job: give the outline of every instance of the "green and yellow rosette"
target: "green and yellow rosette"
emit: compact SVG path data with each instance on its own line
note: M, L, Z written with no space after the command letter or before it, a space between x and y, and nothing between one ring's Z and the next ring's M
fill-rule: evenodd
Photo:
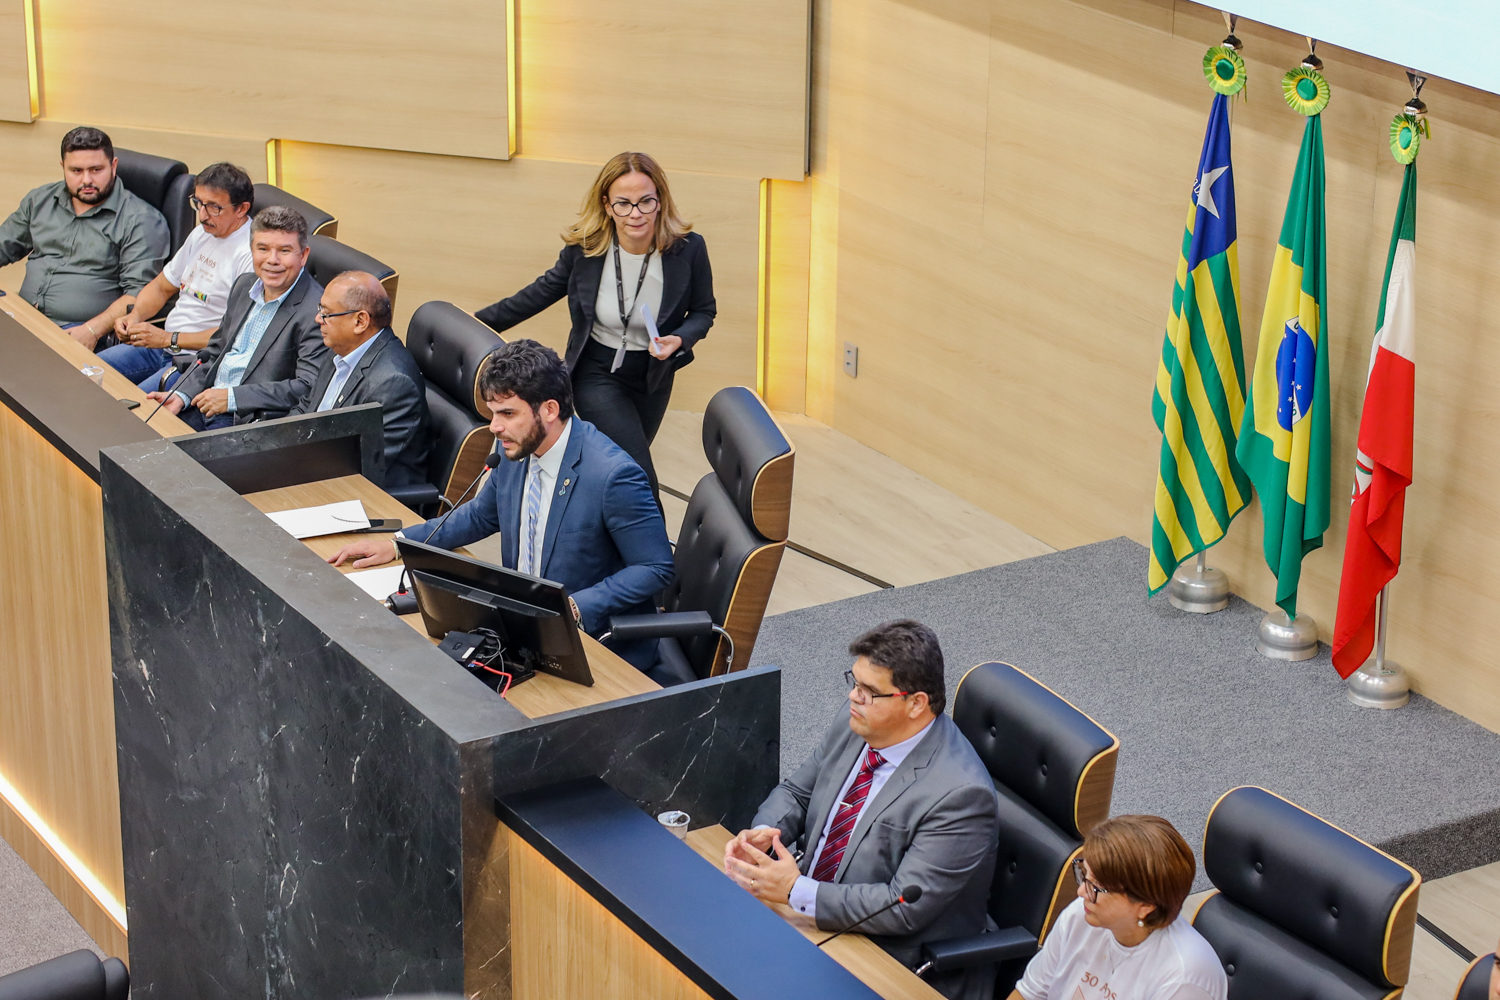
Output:
M1243 90L1247 81L1247 71L1243 60L1233 47L1225 45L1218 45L1208 48L1203 60L1203 72L1210 86L1215 92L1228 96L1234 96Z
M1391 124L1390 131L1390 148L1395 159L1402 164L1410 164L1416 160L1424 133L1430 137L1426 122L1407 112L1397 113Z
M1321 113L1328 105L1331 94L1329 85L1320 72L1304 65L1291 70L1283 77L1282 86L1286 102L1294 110L1305 116L1312 116Z

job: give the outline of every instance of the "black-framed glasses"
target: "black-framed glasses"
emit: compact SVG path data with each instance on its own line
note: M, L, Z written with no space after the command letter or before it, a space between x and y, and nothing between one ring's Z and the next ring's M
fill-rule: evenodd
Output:
M877 692L856 679L851 669L847 669L844 673L845 679L851 690L857 693L857 699L862 703L869 703L878 698L905 697L911 693L906 691L882 692Z
M346 310L339 312L330 313L320 306L315 315L315 319L319 321L325 321L329 319L353 314L362 311L358 309Z
M226 211L226 207L218 204L205 202L194 196L190 196L189 201L195 211L203 211L213 217L217 217Z
M624 199L613 200L610 204L611 211L617 216L623 218L629 217L635 209L639 209L643 216L649 216L655 213L659 208L660 203L658 197L649 195L634 203Z
M1084 859L1078 858L1073 861L1073 873L1078 884L1083 887L1086 901L1090 903L1096 903L1100 894L1107 894L1110 890L1106 889L1088 877L1085 865Z

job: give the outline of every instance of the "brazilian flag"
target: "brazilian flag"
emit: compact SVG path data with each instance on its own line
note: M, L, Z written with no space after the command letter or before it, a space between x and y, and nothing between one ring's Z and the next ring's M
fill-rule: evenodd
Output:
M1268 565L1277 578L1276 603L1291 617L1295 617L1301 563L1305 554L1319 547L1330 522L1330 429L1326 301L1327 293L1324 155L1319 114L1308 118L1272 269L1249 400L1241 427L1237 453L1260 498L1264 516L1263 550Z
M1179 563L1218 541L1250 498L1250 483L1236 458L1236 436L1245 406L1245 373L1240 322L1235 201L1230 156L1229 96L1217 95L1214 100L1192 192L1152 405L1153 415L1162 438L1147 586L1153 594L1167 584Z

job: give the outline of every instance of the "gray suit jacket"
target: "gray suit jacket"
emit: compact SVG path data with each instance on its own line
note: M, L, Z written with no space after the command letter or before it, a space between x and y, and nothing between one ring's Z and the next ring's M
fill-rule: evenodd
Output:
M986 911L996 858L999 819L993 781L965 736L947 716L942 715L870 803L851 835L834 881L818 887L816 909L818 927L830 931L842 929L896 899L906 885L920 885L924 893L918 902L898 905L858 928L908 967L916 966L923 942L977 934L995 928ZM778 827L784 843L802 852L800 867L807 875L816 844L841 786L866 744L849 728L847 710L842 712L817 749L797 772L777 786L761 806L751 825ZM993 991L994 968L988 967L928 981L946 996L988 1000Z
M305 268L295 286L287 294L287 300L281 303L253 353L240 385L235 388L235 424L284 416L308 393L327 351L315 318L323 288ZM253 272L240 276L232 286L224 319L200 356L206 360L174 389L190 399L213 385L222 359L232 347L253 305L249 293L258 278Z

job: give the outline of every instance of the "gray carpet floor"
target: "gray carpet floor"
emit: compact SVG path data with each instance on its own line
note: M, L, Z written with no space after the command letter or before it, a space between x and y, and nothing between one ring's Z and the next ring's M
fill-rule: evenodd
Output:
M0 975L4 975L45 960L86 947L105 957L93 941L8 843L0 838Z
M910 616L933 626L943 644L950 698L965 670L978 663L1000 659L1026 670L1112 731L1122 741L1112 813L1154 813L1170 819L1197 851L1208 811L1222 793L1241 784L1262 785L1409 862L1429 880L1500 859L1500 736L1416 695L1405 709L1385 712L1359 709L1347 702L1325 645L1315 659L1294 663L1265 659L1253 649L1262 611L1236 597L1226 610L1206 616L1173 610L1163 595L1145 597L1146 548L1121 538L913 586L881 591L766 618L751 660L783 669L781 768L785 775L802 762L835 717L842 725L847 644L859 631L885 620Z

